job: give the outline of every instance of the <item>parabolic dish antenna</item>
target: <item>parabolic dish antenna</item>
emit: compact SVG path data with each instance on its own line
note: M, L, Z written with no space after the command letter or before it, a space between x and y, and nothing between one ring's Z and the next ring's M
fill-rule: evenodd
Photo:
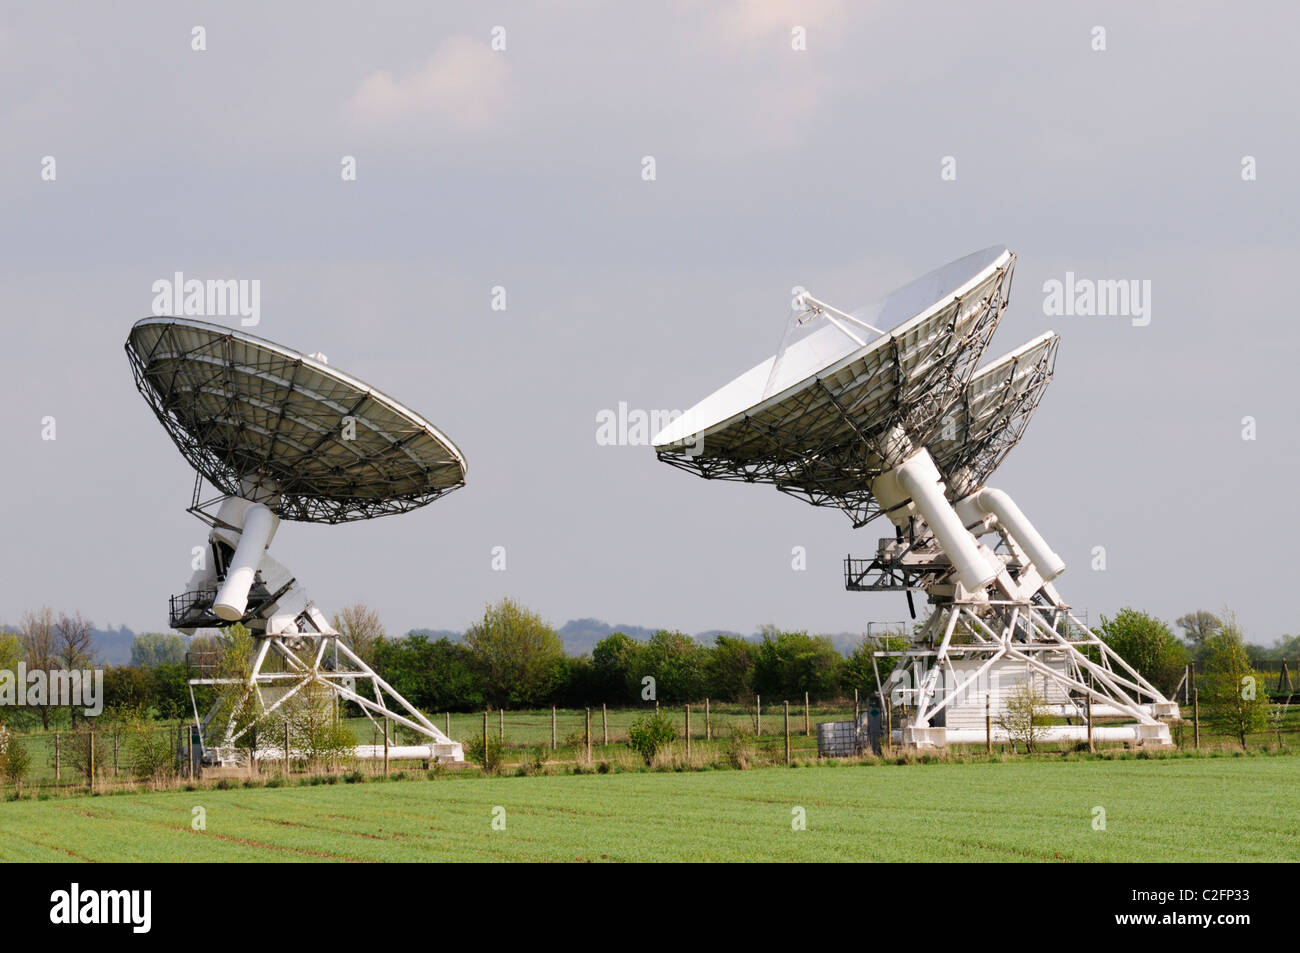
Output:
M892 466L894 436L902 429L914 440L923 441L942 428L945 414L958 402L1006 306L1015 257L1004 246L993 246L948 264L900 288L876 304L847 314L805 294L792 321L814 329L695 405L663 429L652 441L660 459L708 478L770 483L815 505L838 505L860 526L880 513L869 491L870 480Z
M1006 492L983 485L1021 437L1053 374L1059 338L1048 331L976 371L1007 304L1015 256L999 245L952 262L895 292L878 305L846 314L806 293L795 300L796 311L778 354L725 385L665 427L652 441L659 459L707 478L767 483L816 505L837 505L860 526L883 514L894 526L871 559L845 559L845 588L860 591L907 591L924 590L933 609L910 650L874 652L897 662L879 694L895 740L918 747L990 741L987 712L1001 714L1015 685L1028 683L1066 723L1043 730L1051 740L1093 739L1093 717L1126 721L1103 737L1159 746L1171 743L1167 720L1178 718L1178 708L1073 615L1051 583L1066 567Z
M133 326L126 347L139 389L184 456L196 470L224 493L241 496L251 483L271 490L270 508L282 519L334 523L406 511L426 504L465 484L465 460L453 443L424 418L374 388L317 360L260 338L209 323L169 317L145 318Z
M251 758L295 757L285 744L258 749L256 725L268 719L282 720L286 739L291 724L321 724L321 700L352 702L382 731L377 718L398 723L428 740L429 744L392 747L357 746L356 756L463 760L463 747L438 729L353 652L290 571L267 552L282 519L335 524L413 510L465 485L465 458L450 440L415 412L366 384L329 366L322 356L308 356L266 340L214 324L173 317L151 317L134 324L125 346L138 389L198 475L191 512L209 524L208 545L184 592L171 598L170 623L181 632L243 624L257 642L245 673L192 679L191 693L205 761L223 763ZM216 697L206 716L199 720L194 688L216 686ZM200 484L204 477L222 493L217 499L200 502Z
M1060 335L1049 331L983 367L972 377L961 397L945 418L942 427L928 445L940 470L948 479L950 498L959 498L985 481L1020 440L1053 375Z

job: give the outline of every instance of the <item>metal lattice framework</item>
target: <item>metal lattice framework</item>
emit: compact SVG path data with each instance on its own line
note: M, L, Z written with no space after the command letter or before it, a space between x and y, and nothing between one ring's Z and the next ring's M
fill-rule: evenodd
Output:
M958 404L1005 310L1015 258L1011 255L973 288L868 345L820 373L812 383L776 397L720 427L701 433L698 444L682 441L656 449L660 460L708 479L774 484L779 490L818 506L841 508L859 528L882 513L869 488L873 478L891 467L889 441L901 429L915 442L925 442L943 431L946 418Z
M792 363L785 390L771 397L754 386L761 376L773 381L783 354L739 377L664 429L654 442L660 460L707 478L770 483L815 505L838 505L859 526L886 514L895 529L871 559L845 559L845 587L856 591L886 591L925 592L933 611L909 649L873 651L873 660L891 656L899 663L881 689L882 710L900 709L891 738L917 747L992 740L988 712L1008 705L1001 679L1049 692L1048 713L1066 722L1044 730L1052 740L1094 740L1094 716L1124 724L1096 729L1098 737L1145 745L1169 745L1168 720L1178 718L1178 708L1072 614L1051 583L1066 567L1007 493L984 484L1022 436L1053 375L1059 337L1048 331L975 372L1006 305L1015 256L994 247L955 262L894 293L910 307L928 292L933 303L889 334L811 299L834 327L859 345L846 354L823 338L812 342ZM880 335L868 345L847 324L856 324Z
M879 682L881 699L907 713L901 741L928 746L938 725L946 742L1012 741L1003 726L982 724L987 711L985 699L998 694L1008 670L1014 673L1011 684L1038 683L1046 692L1040 711L1068 723L1039 729L1043 740L1111 739L1158 746L1170 743L1166 719L1177 716L1177 709L1146 679L1070 612L1049 587L1028 599L981 605L958 602L941 603L931 614L914 648L904 651L877 651L872 656L898 660L887 679ZM1093 720L1125 723L1116 727L1092 727Z
M1048 332L981 369L975 374L938 432L925 442L940 469L948 479L950 497L956 499L982 484L1001 464L1009 452L1018 444L1052 377L1060 338L1057 334Z
M380 733L385 729L378 719L387 719L426 739L418 745L404 745L388 750L359 744L354 750L355 757L369 759L385 756L438 760L463 761L463 746L450 738L357 655L335 634L323 633L314 638L263 638L259 642L246 677L209 677L189 680L191 701L200 735L214 759L226 763L238 762L251 747L261 760L282 756L284 750L273 743L265 748L256 744L256 726L285 716L296 698L301 703L315 694L317 702L337 699L353 703ZM200 686L215 686L218 696L200 720L194 688Z
M146 319L133 326L126 348L138 388L190 465L226 494L247 495L250 486L267 485L276 496L268 503L280 518L311 522L336 523L408 511L423 506L465 484L465 460L455 446L426 420L373 388L316 360L262 339L203 322L168 317Z

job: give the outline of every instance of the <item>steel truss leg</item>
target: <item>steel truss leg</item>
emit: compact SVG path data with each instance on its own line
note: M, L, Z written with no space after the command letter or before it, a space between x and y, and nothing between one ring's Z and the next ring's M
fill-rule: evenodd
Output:
M257 725L265 721L291 699L311 685L320 686L337 698L355 703L373 723L376 716L389 719L428 739L431 759L463 761L462 746L450 738L409 702L334 634L300 634L261 637L247 678L196 679L190 683L223 686L241 685L244 689L228 719L220 743L213 746L223 760L238 760L238 743ZM255 701L257 714L255 720L236 730L236 714L251 699ZM289 643L315 641L308 654L310 665ZM371 683L373 698L359 693L347 684L367 680ZM325 659L331 654L346 661L348 667L324 668ZM282 663L283 671L267 671L267 659L273 653ZM204 733L219 703L199 725ZM279 689L278 697L268 703L266 689Z
M1073 642L1056 630L1055 619L1064 614L1082 631L1092 633L1063 608L1048 608L1027 603L996 606L988 619L982 618L973 605L952 604L936 609L925 632L931 640L942 631L942 637L935 651L914 663L919 676L915 694L916 710L911 723L918 744L928 744L938 737L931 725L937 715L979 683L999 660L1013 659L1076 695L1085 695L1135 721L1135 740L1168 744L1167 726L1153 714L1151 704L1164 701L1159 692L1097 637ZM986 656L974 672L958 680L951 659L953 637L960 623L975 640L964 655ZM955 683L938 699L940 678L948 673ZM1080 649L1095 646L1100 661L1094 661ZM1064 671L1047 663L1048 659L1065 661Z

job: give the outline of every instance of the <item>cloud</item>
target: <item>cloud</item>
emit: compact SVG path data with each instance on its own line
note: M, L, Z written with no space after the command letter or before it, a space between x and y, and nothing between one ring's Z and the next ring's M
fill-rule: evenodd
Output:
M833 54L841 45L847 19L841 0L733 0L723 3L681 0L681 9L695 19L695 29L683 32L685 46L707 72L708 81L700 84L697 73L689 93L694 99L711 92L723 102L706 104L714 118L700 124L699 147L714 155L772 149L785 150L800 147L809 131L826 115L833 92ZM800 27L806 47L795 49L793 30Z
M367 76L347 102L346 109L350 115L363 120L384 123L417 116L436 116L463 128L483 128L493 124L509 99L509 69L502 54L467 36L447 37L421 69L399 77L390 71L379 71Z
M838 45L838 33L844 22L842 4L837 0L768 0L762 3L749 0L733 0L725 4L704 6L707 42L732 56L751 56L775 48L789 48L792 28L799 26L808 31L810 48L815 44L825 50Z

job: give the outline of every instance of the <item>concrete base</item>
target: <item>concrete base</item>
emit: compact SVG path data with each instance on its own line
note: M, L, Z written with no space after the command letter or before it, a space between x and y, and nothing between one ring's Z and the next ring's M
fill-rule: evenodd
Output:
M955 745L981 745L987 742L985 729L957 729L926 727L906 727L894 732L894 743L906 748L930 749ZM1163 722L1151 725L1133 724L1121 726L1094 726L1092 735L1094 743L1123 744L1148 749L1173 747L1169 726ZM1046 744L1087 741L1088 733L1085 725L1063 726L1046 726L1038 731L1037 743ZM1012 742L1004 730L995 724L992 729L992 743L1005 744Z
M1169 726L1164 723L1153 725L1137 725L1133 726L1136 733L1136 738L1138 745L1144 748L1163 748L1172 747L1172 740Z
M915 727L909 726L901 729L901 744L906 747L927 748L946 747L948 743L946 727Z

